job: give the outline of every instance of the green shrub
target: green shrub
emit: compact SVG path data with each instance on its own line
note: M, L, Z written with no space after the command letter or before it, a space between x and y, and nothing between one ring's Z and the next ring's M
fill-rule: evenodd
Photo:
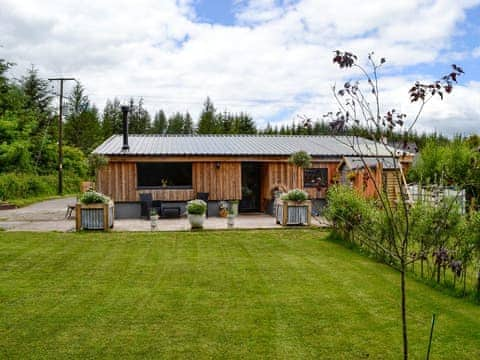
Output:
M64 172L68 172L84 179L88 176L88 162L82 151L76 148L69 146L63 146L63 166ZM56 144L49 144L44 147L41 153L42 155L37 167L37 171L42 175L54 174L58 166L58 149Z
M302 168L306 168L310 167L311 163L311 157L307 152L303 151L298 151L290 156L289 161L291 163L297 166Z
M197 215L202 215L206 213L207 205L205 201L198 199L194 200L192 200L187 203L186 209L188 214Z
M327 194L327 207L325 211L325 217L333 223L334 227L342 232L350 238L352 237L354 231L364 231L366 232L373 231L374 219L378 218L377 210L373 203L364 198L353 189L348 186L340 185L330 187Z
M282 200L297 201L304 201L308 199L308 195L305 191L298 189L295 189L291 190L287 193L281 196Z
M50 175L39 175L24 173L4 173L0 175L0 200L4 201L14 199L24 199L33 197L52 196L57 194L58 184L58 177L56 174ZM70 173L65 173L63 188L65 194L70 194L77 193L79 189L80 178Z
M84 204L109 203L110 199L110 198L98 192L92 191L94 190L89 190L82 194L80 198L80 202Z

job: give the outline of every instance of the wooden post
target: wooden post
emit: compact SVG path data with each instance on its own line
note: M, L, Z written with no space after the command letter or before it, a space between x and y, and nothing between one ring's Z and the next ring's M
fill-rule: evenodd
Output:
M307 207L307 225L310 226L311 226L311 217L312 207L312 203L313 202L309 201Z
M103 221L104 231L108 231L109 229L109 204L103 204Z
M81 204L77 203L76 206L76 212L75 216L76 226L76 231L80 231L81 227Z

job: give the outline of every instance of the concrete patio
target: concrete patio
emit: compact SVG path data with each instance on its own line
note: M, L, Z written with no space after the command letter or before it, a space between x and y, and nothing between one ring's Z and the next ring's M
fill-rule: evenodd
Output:
M70 219L65 219L67 205L75 203L75 198L64 198L62 199L50 200L28 206L24 208L9 210L4 210L0 212L0 228L6 231L32 231L36 232L49 231L53 231L66 232L75 231L75 221L73 217ZM277 229L283 227L275 223L274 217L261 213L253 214L242 214L236 217L233 229ZM119 220L115 220L113 231L152 231L150 221L143 219L123 219ZM180 218L166 219L158 219L158 228L154 231L186 231L191 229L187 217ZM205 220L204 229L209 230L213 230L228 229L226 218L216 217L210 217ZM329 225L322 219L312 218L312 226L321 227L325 227Z

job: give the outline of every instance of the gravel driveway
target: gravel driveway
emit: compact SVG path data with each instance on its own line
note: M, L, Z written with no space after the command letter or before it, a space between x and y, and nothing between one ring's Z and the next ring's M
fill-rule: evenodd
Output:
M5 210L0 211L0 227L6 230L33 231L68 231L74 228L74 220L66 220L65 217L67 206L76 202L76 197L64 198L44 201L27 206L19 209Z

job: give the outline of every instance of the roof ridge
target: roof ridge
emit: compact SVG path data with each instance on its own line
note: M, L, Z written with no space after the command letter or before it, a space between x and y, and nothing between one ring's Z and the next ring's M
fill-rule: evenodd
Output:
M311 138L320 137L334 138L337 137L344 137L344 135L338 136L321 134L317 135L313 134L300 134L296 135L290 134L128 134L129 137L287 137L285 138L291 137L296 138L303 137L307 137ZM122 134L112 134L106 141L111 138L115 137L122 136ZM360 138L367 139L362 137Z

